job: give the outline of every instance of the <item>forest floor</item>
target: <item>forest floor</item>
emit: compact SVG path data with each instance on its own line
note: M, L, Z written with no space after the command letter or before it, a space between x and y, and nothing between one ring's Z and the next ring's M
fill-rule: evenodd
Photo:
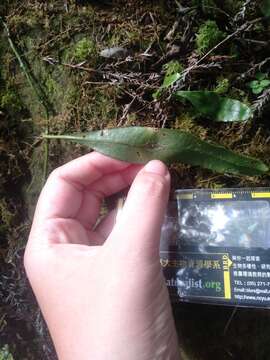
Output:
M144 0L87 1L59 0L52 1L24 0L5 0L0 3L1 26L0 41L0 241L0 360L21 359L54 359L54 353L47 331L24 274L22 263L22 255L29 231L35 203L48 173L57 166L86 152L86 148L57 141L44 141L42 133L61 134L135 125L177 129L187 131L205 140L223 145L234 151L257 158L270 165L270 89L268 81L270 76L270 21L265 15L267 2L227 0L150 1ZM270 358L270 316L268 311L192 304L175 305L174 312L179 334L182 360L238 359L264 360ZM239 100L254 109L254 116L249 121L232 123L214 122L196 114L187 102L176 102L168 91L156 99L152 96L162 85L164 77L175 73L185 74L174 85L177 90L211 90L220 95ZM208 188L269 186L269 174L254 177L216 173L209 170L182 164L171 165L174 188Z

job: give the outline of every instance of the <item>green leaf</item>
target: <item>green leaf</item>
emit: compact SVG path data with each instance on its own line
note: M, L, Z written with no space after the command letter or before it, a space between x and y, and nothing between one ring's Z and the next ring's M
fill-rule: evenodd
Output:
M184 70L184 66L178 61L176 60L172 60L167 63L163 65L163 70L164 70L166 74L165 76L168 76L176 73L180 73Z
M254 80L250 82L249 81L248 85L251 89L260 87L260 82L258 80Z
M176 98L184 98L191 102L198 112L203 115L213 120L223 122L227 122L246 121L252 116L252 112L250 108L245 104L237 100L232 99L219 96L217 93L210 91L177 91L175 94Z
M153 97L154 99L158 99L161 96L162 92L163 89L167 89L168 88L176 82L181 76L181 74L179 73L173 73L175 74L167 75L166 75L163 81L163 83L159 89L154 93L153 92Z
M264 88L268 87L270 84L270 80L264 79L266 80L261 80L260 83L261 87Z
M175 83L180 77L181 76L180 73L175 73L167 76L165 76L162 86L162 88L167 88Z
M163 80L163 82L159 89L153 94L153 99L157 99L161 96L162 92L163 89L167 89L168 88L172 85L179 79L180 79L182 71L184 70L183 65L176 60L173 60L163 65L163 69L165 70L165 76Z
M256 78L256 79L260 81L266 78L266 74L259 72L258 73L257 72L255 76Z
M168 163L180 162L213 170L221 173L225 172L252 176L267 173L268 167L259 160L237 154L219 145L213 144L203 141L189 133L170 129L159 129L148 127L128 127L126 128L118 128L71 135L44 135L45 138L65 139L88 146L88 147L113 158L134 163L145 163L153 159L158 159Z
M256 95L260 94L261 92L262 94L263 88L260 86L256 86L258 87L253 87L252 89L252 93Z

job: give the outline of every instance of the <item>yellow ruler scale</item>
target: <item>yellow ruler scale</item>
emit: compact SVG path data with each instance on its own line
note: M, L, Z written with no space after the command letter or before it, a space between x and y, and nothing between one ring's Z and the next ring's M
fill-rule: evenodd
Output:
M231 193L211 193L211 199L231 199L233 198L233 194Z
M270 198L270 192L251 192L251 197L254 198Z

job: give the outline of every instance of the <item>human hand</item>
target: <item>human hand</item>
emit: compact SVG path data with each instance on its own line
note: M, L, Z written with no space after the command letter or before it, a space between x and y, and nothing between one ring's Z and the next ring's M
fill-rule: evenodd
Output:
M170 175L165 165L158 161L151 161L144 168L140 165L131 165L94 152L75 160L53 171L41 193L37 206L25 254L25 267L30 281L48 326L60 360L172 360L179 359L177 337L166 287L159 261L159 247L160 231L168 199L170 184ZM95 227L103 198L123 189L132 183L120 217L115 224L113 213L109 214L102 222Z

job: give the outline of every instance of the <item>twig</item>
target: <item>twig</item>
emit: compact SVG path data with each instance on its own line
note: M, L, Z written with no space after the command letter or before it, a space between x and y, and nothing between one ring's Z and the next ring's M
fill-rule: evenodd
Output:
M135 96L134 96L130 103L126 105L125 106L123 111L123 115L121 117L119 122L117 126L119 127L123 125L122 124L127 115L128 115L129 111L137 97Z
M212 63L205 64L201 64L193 68L194 72L195 70L204 69L209 69L216 68L220 69L223 67L217 62L210 62Z
M83 70L87 72L96 73L101 73L101 71L96 69L84 67L83 64L85 63L75 64L62 63L61 65L74 69Z
M261 114L263 109L270 101L270 89L266 89L258 98L253 104L252 107L260 116Z
M119 84L115 81L116 82L111 81L113 82L96 81L86 81L81 85L85 86L83 85L91 85L89 84L94 85L116 85Z
M233 310L225 326L223 333L223 335L226 335L228 329L238 309L238 308L236 305L233 309Z
M51 65L60 65L74 69L82 70L87 72L96 73L103 73L99 70L91 68L86 68L88 67L83 66L86 62L84 61L80 63L75 64L65 63L61 63L57 60L49 56L45 56L47 57L43 57L42 60L50 64Z
M177 8L179 14L184 15L191 12L192 11L196 9L196 6L189 7L185 7L181 5L179 1L175 0L175 2L177 6L178 10Z
M257 45L266 46L267 46L269 42L267 41L258 40L245 38L246 39L242 39L245 41L249 43L253 43Z
M177 29L179 25L179 20L176 20L173 25L169 32L167 34L164 38L164 40L172 41L172 40Z
M64 8L67 13L69 12L69 5L67 0L64 0Z
M252 1L253 0L246 0L244 4L241 7L240 11L234 16L233 21L236 22L240 19L242 18L243 19L245 18L247 7Z

